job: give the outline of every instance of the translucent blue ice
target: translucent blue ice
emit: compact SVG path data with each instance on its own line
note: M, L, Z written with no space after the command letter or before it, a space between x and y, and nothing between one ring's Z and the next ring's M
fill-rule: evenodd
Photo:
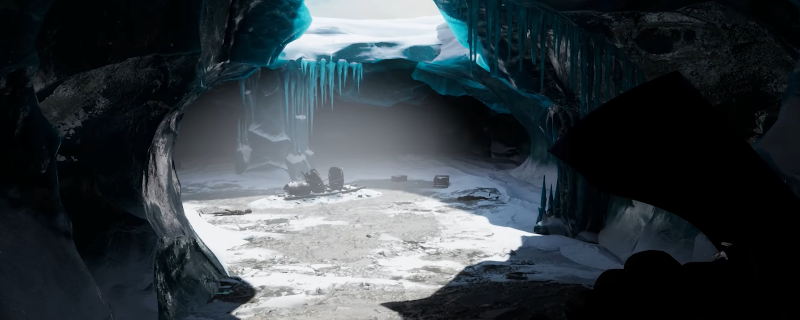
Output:
M497 78L501 69L499 63L511 63L513 58L509 46L513 41L512 32L518 35L515 46L522 58L529 56L531 64L538 65L540 70L538 92L542 92L547 75L544 62L548 57L548 51L558 59L561 66L565 66L568 79L568 89L572 90L580 99L580 112L582 116L597 108L603 103L643 82L645 78L641 70L614 46L583 31L568 18L555 10L535 2L526 1L524 5L512 0L435 0L450 28L460 43L469 49L469 58ZM613 77L614 73L623 75L617 78ZM521 72L523 63L517 63ZM501 54L504 48L507 53Z
M314 111L324 105L333 108L334 97L337 93L341 96L343 88L346 84L347 78L351 76L355 86L360 89L360 84L363 77L363 65L359 63L351 63L343 59L333 62L325 59L317 60L303 59L299 60L287 61L284 65L284 107L286 132L293 140L298 151L304 151L307 146L308 136L313 133Z

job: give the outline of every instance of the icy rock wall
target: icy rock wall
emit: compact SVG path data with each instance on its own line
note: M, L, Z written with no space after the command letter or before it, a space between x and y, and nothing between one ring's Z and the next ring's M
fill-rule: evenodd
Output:
M255 71L246 78L239 80L244 115L239 119L237 162L236 172L241 173L250 168L267 162L281 167L290 166L293 162L287 158L290 154L311 156L309 138L313 131L314 111L321 107L334 107L334 95L341 96L349 81L359 92L364 73L362 63L350 63L343 59L330 63L325 59L318 60L298 59L270 65L274 68L279 65L276 70L265 69ZM276 100L268 98L279 91L283 93L280 113L275 113ZM266 89L274 87L275 83L264 84L261 77L276 77L280 85L272 89ZM251 144L250 140L264 140L260 143ZM281 122L274 122L277 117ZM286 147L290 142L291 148ZM283 160L289 161L284 165Z
M756 91L767 97L757 110L748 115L755 125L744 129L753 132L746 138L757 139L767 131L777 113L775 103L783 90L783 75L796 52L783 42L796 43L795 38L778 38L768 25L796 25L797 21L774 16L774 11L760 10L744 1L725 1L731 5L763 19L759 24L730 8L710 3L681 8L675 4L636 2L610 3L510 0L501 2L477 0L435 0L459 41L470 50L470 57L477 65L519 92L534 92L545 95L553 101L545 121L520 119L528 127L541 128L550 138L564 133L578 119L609 99L647 78L655 77L677 69L682 71L712 103L726 108ZM559 165L559 198L563 198L565 219L575 231L601 228L609 197L588 187L583 179L568 168ZM449 81L447 89L452 92L469 91L471 85ZM551 5L559 10L601 10L605 12L591 11L559 12L541 4ZM626 8L632 10L640 9L662 12L612 12ZM740 85L743 83L761 84L754 88ZM669 49L663 52L657 50L661 47Z
M559 12L536 2L522 4L509 0L436 0L437 4L444 15L450 18L448 22L459 41L470 50L470 58L496 77L500 77L514 84L513 69L522 72L526 67L525 60L534 65L550 62L555 68L565 87L573 91L579 101L579 111L582 116L619 94L646 80L641 69L612 44L585 31ZM540 92L544 91L546 67L540 67L538 88L523 88Z
M594 189L568 167L555 163L546 151L558 137L576 121L607 101L646 80L643 71L611 43L585 31L559 12L535 2L469 0L437 0L436 2L458 41L469 50L469 59L484 70L470 70L470 75L475 75L483 86L489 85L496 96L506 98L503 104L528 129L533 146L529 162L514 173L519 177L536 178L544 175L544 171L557 170L559 191L556 196L563 205L554 209L555 216L567 225L567 235L574 236L583 231L599 232L609 196ZM490 85L495 79L502 84Z
M343 59L329 62L325 59L318 60L301 60L291 61L284 66L284 87L285 121L290 137L306 137L302 139L297 139L296 151L301 152L308 148L308 135L313 133L314 110L323 106L334 107L334 94L342 95L342 88L347 86L347 81L349 76L359 92L363 75L363 65L359 63L350 63Z
M696 228L688 222L673 214L647 204L618 197L612 196L609 202L609 206L604 226L598 237L599 244L608 249L623 261L633 254L641 251L656 250L667 252L680 263L695 262L708 262L717 251L714 245Z
M2 153L0 160L0 254L0 286L16 289L0 292L0 318L12 320L21 319L112 319L107 301L98 293L98 286L82 259L73 241L70 221L60 202L56 155L60 142L58 133L42 114L33 88L33 73L38 62L35 44L42 22L40 18L50 9L52 1L4 3L0 12L0 80L0 146Z
M97 319L166 320L183 319L189 311L205 303L216 291L225 270L197 236L186 219L180 200L180 185L173 167L172 152L183 111L201 92L221 82L244 78L277 57L283 47L304 29L303 1L99 1L75 3L69 1L34 1L22 6L10 4L1 10L0 53L0 87L4 112L0 114L0 147L7 156L0 157L0 184L5 191L0 196L0 256L0 284L17 290L0 293L0 319Z
M787 89L783 96L783 101L777 121L756 144L755 148L762 156L778 173L796 195L800 198L800 142L797 137L800 137L800 61L790 75Z

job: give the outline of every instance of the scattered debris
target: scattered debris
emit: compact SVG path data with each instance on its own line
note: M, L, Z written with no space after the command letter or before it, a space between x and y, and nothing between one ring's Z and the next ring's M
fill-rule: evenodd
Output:
M219 207L213 206L211 207L206 207L198 209L196 210L201 214L213 214L219 212L223 212L225 209Z
M220 208L220 207L213 206L211 207L205 207L196 210L201 214L213 215L217 216L234 215L242 215L252 213L252 210L248 209L242 210L233 210Z
M242 215L252 213L252 209L238 210L231 210L225 209L224 211L213 213L216 216L223 216L238 215Z
M433 180L433 186L436 188L448 188L450 184L449 177L449 175L435 175L434 179Z

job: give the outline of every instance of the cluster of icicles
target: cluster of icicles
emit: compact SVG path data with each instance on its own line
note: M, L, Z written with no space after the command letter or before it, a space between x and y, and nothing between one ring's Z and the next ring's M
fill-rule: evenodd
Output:
M337 91L341 97L343 87L347 85L348 76L352 77L357 90L360 90L360 84L363 77L363 65L359 63L350 63L344 59L328 62L325 58L318 61L302 59L288 62L285 68L284 77L284 94L286 131L295 143L297 149L304 150L308 145L308 137L313 131L314 110L328 103L333 108L334 95Z
M567 18L554 10L529 1L524 6L511 0L438 0L441 8L449 12L451 16L467 21L470 58L476 62L480 48L484 47L479 36L479 28L486 36L483 43L487 44L482 55L493 75L498 75L498 60L503 59L507 62L512 61L512 50L519 57L518 65L521 72L524 58L530 53L530 61L535 65L540 64L541 93L545 77L544 61L546 61L549 47L560 65L566 66L569 88L580 97L581 117L614 97L646 81L641 69L614 46L602 39L589 35ZM500 53L501 43L507 47L505 57Z
M283 73L285 110L284 129L285 134L293 141L296 152L302 152L308 149L308 139L313 129L314 110L328 103L333 108L334 95L337 91L340 96L347 84L348 77L352 77L352 83L360 92L360 86L363 76L363 65L359 63L350 63L342 59L335 62L329 62L325 59L311 60L301 59L287 62ZM250 94L252 90L258 87L259 77L257 73L240 81L241 94L245 108L244 121L240 120L238 124L238 143L240 148L248 144L248 131L253 128L252 122L256 115L257 104L255 95Z

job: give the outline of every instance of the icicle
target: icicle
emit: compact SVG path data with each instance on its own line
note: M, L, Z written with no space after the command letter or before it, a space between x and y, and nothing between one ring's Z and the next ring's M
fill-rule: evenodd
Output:
M539 59L538 56L537 51L540 39L540 35L542 27L541 24L542 20L541 17L541 13L537 12L531 12L528 19L529 19L531 28L530 38L531 46L531 60L534 65L537 65ZM529 8L525 10L530 10Z
M346 60L345 62L344 60L343 67L343 72L342 70L343 76L343 85L346 86L347 77L349 69L349 65Z
M289 77L291 73L288 73L284 75L284 94L285 110L284 117L285 115L284 130L285 130L290 120L289 115L289 92L290 94L289 87L289 82L287 78Z
M361 63L355 65L355 70L357 70L357 76L355 79L355 81L357 85L357 89L360 93L360 84L363 78L363 64L359 64Z
M484 1L486 20L486 42L487 46L486 50L486 57L484 57L484 61L488 64L490 74L494 76L496 71L494 67L496 58L493 54L494 46L495 48L496 38L495 32L496 26L496 22L494 18L494 13L493 4L497 4L497 0L488 0Z
M582 36L579 43L580 45L580 60L581 72L580 79L581 77L580 92L580 102L581 118L588 113L587 106L587 97L589 89L588 84L589 79L588 74L588 53L587 42Z
M548 32L547 27L549 19L547 19L547 15L541 13L540 16L539 26L540 32L540 50L539 48L540 56L540 88L539 92L541 93L545 90L543 90L545 79L546 62L547 42L547 36Z
M512 58L512 48L513 14L513 7L511 3L506 2L505 5L506 22L507 28L506 27L507 39L507 62L510 62Z
M327 81L327 93L330 100L331 108L333 104L333 100L335 89L335 62L331 60L326 66L326 68L322 71L327 73L326 77Z
M567 68L568 76L568 88L574 88L574 56L573 49L574 41L572 40L574 32L572 27L568 24L564 34L565 50L564 54L566 55L565 59L569 65L569 68Z
M480 10L479 5L480 4L479 0L469 0L467 11L468 17L468 42L470 54L470 60L476 63L477 59L477 50L479 41L478 36L478 23ZM470 64L470 68L473 66Z
M527 9L519 7L517 9L518 14L517 17L518 39L519 70L520 72L523 71L524 59L526 51L526 44L528 36L529 29L529 25L527 15Z
M343 95L342 94L343 77L342 79L343 71L343 67L346 63L345 60L341 59L337 61L337 73L338 81L339 87L338 85L339 92L339 96Z
M493 21L492 26L493 35L492 40L492 50L488 53L491 57L492 62L489 70L493 70L494 74L497 74L499 64L500 52L500 42L502 35L501 5L500 0L495 1L487 1L487 3L491 3L491 9L487 9L487 15L491 15Z
M292 99L291 103L292 103L291 117L291 121L292 125L291 126L292 136L293 140L296 136L295 130L294 119L296 115L297 110L296 97L297 92L296 89L296 81L295 77L291 77L290 80L290 91L292 94Z
M320 99L320 103L324 103L326 98L326 94L327 88L326 89L327 82L326 77L327 73L325 72L327 67L327 62L324 58L319 61L319 87L321 95Z

